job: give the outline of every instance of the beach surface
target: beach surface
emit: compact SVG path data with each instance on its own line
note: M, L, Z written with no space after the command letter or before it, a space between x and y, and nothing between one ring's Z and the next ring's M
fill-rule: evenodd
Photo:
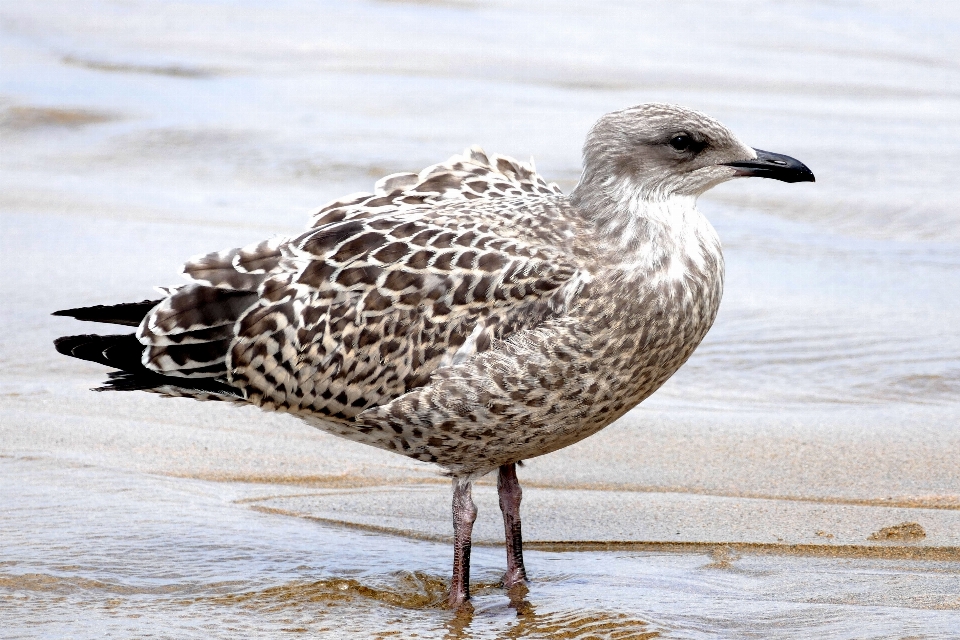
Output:
M0 6L0 297L0 637L385 637L960 638L960 235L960 43L960 9L937 3L654 4L406 2L302 3L37 2ZM650 399L598 435L520 468L529 589L507 594L496 586L505 564L494 477L477 483L472 610L455 614L441 607L451 562L450 481L433 466L335 438L292 418L259 410L132 393L92 393L107 370L54 353L54 337L112 329L48 315L58 309L152 298L154 286L178 284L178 266L189 256L299 231L313 211L332 198L369 188L380 175L424 168L473 144L524 159L534 153L539 171L569 192L579 175L579 148L592 121L607 111L650 100L680 103L715 115L751 145L800 158L818 175L815 185L736 180L711 191L699 204L724 241L727 291L715 326L686 366Z

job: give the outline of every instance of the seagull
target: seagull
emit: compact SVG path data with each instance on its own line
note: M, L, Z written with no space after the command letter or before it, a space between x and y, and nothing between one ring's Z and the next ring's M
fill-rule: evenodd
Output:
M517 464L584 440L618 419L664 384L692 354L714 322L721 299L725 266L717 233L695 206L699 195L732 178L755 176L789 182L814 182L813 172L795 158L748 147L714 118L680 106L652 103L605 114L591 129L584 144L582 177L569 197L528 164L475 147L418 173L397 173L378 180L372 193L355 193L323 206L302 234L194 257L182 267L188 283L162 289L162 299L57 311L54 315L137 328L132 334L65 336L54 341L58 352L115 368L101 390L141 390L169 396L257 405L263 410L289 413L328 433L441 466L453 481L454 558L449 605L456 609L468 600L471 535L477 511L470 493L475 480L497 469L508 564L501 585L508 590L528 580L523 560Z

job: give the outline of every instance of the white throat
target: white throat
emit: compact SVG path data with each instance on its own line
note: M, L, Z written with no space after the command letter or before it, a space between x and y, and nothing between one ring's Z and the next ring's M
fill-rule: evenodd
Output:
M681 281L692 267L701 271L708 262L708 256L719 258L721 250L719 238L711 223L696 209L696 196L674 196L654 201L638 199L627 202L618 212L617 220L606 221L610 228L604 230L606 236L614 238L623 256L623 262L617 267L629 272L640 271L658 274L658 278Z

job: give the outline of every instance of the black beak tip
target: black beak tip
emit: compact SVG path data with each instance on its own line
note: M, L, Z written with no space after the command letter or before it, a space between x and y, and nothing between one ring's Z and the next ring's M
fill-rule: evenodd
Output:
M807 167L802 165L805 171L800 172L791 179L784 179L783 181L790 183L805 182L816 182L815 175Z
M789 156L755 149L757 155L756 159L729 163L726 164L737 169L736 176L753 177L762 177L774 179L789 183L806 182L816 182L813 172L808 167L798 160Z

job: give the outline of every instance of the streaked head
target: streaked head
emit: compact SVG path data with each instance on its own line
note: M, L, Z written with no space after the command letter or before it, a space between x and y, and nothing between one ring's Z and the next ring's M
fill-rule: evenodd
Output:
M732 132L717 121L699 112L674 105L650 103L607 114L596 123L588 135L584 147L584 172L578 190L589 185L592 189L637 191L642 199L659 200L675 195L696 197L714 186L733 178L750 176L766 177L788 182L814 181L814 175L805 165L792 158L751 148L740 141Z

